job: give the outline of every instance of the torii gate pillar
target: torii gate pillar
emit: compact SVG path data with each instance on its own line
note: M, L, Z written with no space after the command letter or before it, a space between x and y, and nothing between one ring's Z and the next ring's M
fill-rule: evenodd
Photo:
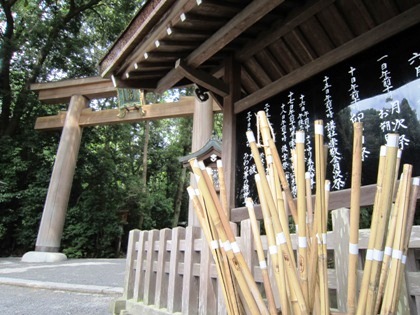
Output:
M196 97L195 96L194 109L193 120L192 143L192 153L198 150L204 146L212 136L213 128L213 98L211 97L207 100L203 102ZM192 205L190 201L189 210L188 221L188 225L196 226L200 226ZM194 175L190 175L190 183L194 186L196 186L195 179Z
M60 248L61 240L68 204L74 174L82 135L82 129L79 125L79 118L82 110L88 106L88 99L81 95L72 95L69 107L64 124L52 173L42 217L36 243L35 251L29 252L22 257L22 261L31 262L50 262L63 260L67 258L64 254L58 252Z

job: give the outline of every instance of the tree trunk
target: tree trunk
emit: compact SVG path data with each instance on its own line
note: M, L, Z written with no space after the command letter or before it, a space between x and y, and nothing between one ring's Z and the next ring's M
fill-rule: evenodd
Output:
M182 201L183 194L185 190L185 184L187 172L187 168L183 167L182 170L178 186L177 193L175 201L174 213L172 221L172 227L174 227L178 226L180 213L181 209Z

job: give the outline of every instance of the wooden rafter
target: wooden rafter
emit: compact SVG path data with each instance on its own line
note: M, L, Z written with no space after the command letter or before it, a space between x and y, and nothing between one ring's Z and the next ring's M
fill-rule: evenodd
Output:
M167 34L167 30L169 26L175 25L179 22L181 18L178 12L187 12L194 8L197 4L196 0L178 0L171 8L163 20L159 22L150 34L147 39L138 44L134 51L122 64L120 68L122 70L118 73L126 73L134 69L134 64L144 59L144 54L150 52L155 48L155 44L156 40L160 40L162 38Z
M215 33L207 40L189 55L184 61L191 67L197 67L209 59L242 33L243 31L247 29L284 1L285 0L259 0L257 1L253 1ZM168 89L175 85L183 76L179 69L172 69L168 74L159 81L156 91L159 93Z
M335 2L335 0L323 0L321 1L310 1L305 7L296 9L296 11L290 14L291 15L284 20L281 20L273 25L270 30L261 34L256 40L251 42L242 49L237 55L237 59L241 61L245 60L263 49L276 41L312 16L321 11L321 10Z
M239 113L266 99L275 95L332 66L352 56L357 53L362 51L410 27L419 23L420 9L420 5L417 5L382 24L336 48L313 61L288 74L240 100L235 103L235 113Z

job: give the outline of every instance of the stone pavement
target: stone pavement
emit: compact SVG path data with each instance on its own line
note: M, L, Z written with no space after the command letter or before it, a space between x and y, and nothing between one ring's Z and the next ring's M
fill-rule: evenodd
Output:
M61 292L62 304L70 303L74 298L89 301L110 301L115 300L122 295L123 291L125 264L125 259L71 259L64 261L53 263L29 263L21 262L19 258L0 258L0 297L1 305L8 301L13 306L13 312L6 312L9 314L38 314L35 310L38 307L44 307L44 305L38 306L36 304L37 299L41 305L46 303L41 300L47 300L56 296L58 292ZM35 312L19 311L18 304L25 300L25 295L32 304L31 308ZM75 314L79 312L66 312L61 311L58 313ZM10 301L10 299L16 299L16 301ZM109 310L109 304L105 308ZM5 310L0 308L3 314ZM57 305L61 304L58 299Z

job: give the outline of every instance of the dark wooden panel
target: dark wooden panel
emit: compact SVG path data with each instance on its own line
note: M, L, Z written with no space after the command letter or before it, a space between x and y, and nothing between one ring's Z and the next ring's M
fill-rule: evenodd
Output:
M386 21L399 14L399 13L398 9L393 0L364 0L364 2L370 13L373 17L376 23L380 24Z
M372 17L368 11L362 0L351 0L353 1L345 0L338 0L336 5L341 14L355 35L359 35L371 29L376 25Z
M255 55L256 59L263 68L270 78L273 81L283 76L285 73L284 69L280 66L276 59L273 56L268 50L269 49L264 49Z
M248 93L246 94L250 94L258 90L259 88L258 84L254 81L254 78L250 76L250 75L244 67L241 67L241 77L242 85L243 89Z
M326 31L332 41L337 47L349 41L354 38L354 36L349 27L346 23L343 17L335 6L331 5L320 12L317 16L323 27Z
M255 59L256 58L250 57L243 65L252 76L257 84L261 87L269 84L272 82L270 78L260 65Z
M319 57L320 56L330 51L335 48L333 43L331 41L323 28L319 22L316 17L309 18L305 23L302 23L299 27L302 33L310 44Z
M282 39L280 39L273 44L269 46L269 50L278 61L279 63L287 72L288 73L300 67L300 64L293 53L285 43Z
M305 64L312 61L317 57L314 51L302 34L297 28L284 36L284 40L297 57L301 64Z

